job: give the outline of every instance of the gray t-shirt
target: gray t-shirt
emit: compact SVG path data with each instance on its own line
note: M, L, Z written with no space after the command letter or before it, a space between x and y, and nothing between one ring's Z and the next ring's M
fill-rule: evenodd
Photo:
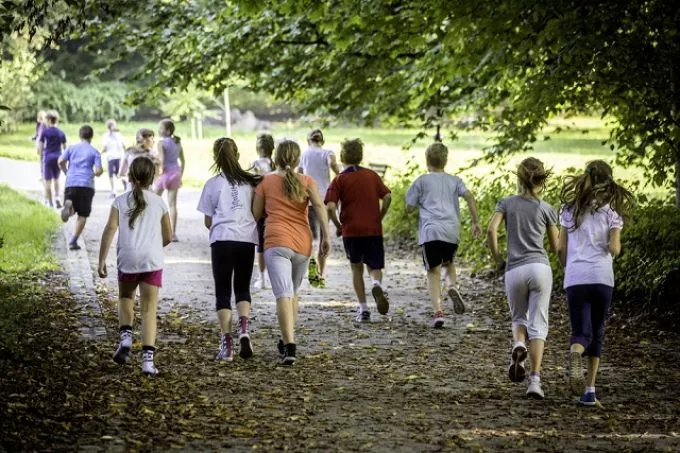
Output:
M411 206L419 207L419 224L418 241L419 245L433 241L441 241L458 244L460 239L460 224L459 197L463 196L467 191L461 178L444 172L431 172L417 178L408 190L406 197L406 203Z
M529 263L541 263L549 265L549 260L544 245L544 237L548 226L557 225L558 220L556 212L550 205L542 200L515 195L505 198L497 203L496 210L504 215L507 232L507 248L508 252L506 271Z

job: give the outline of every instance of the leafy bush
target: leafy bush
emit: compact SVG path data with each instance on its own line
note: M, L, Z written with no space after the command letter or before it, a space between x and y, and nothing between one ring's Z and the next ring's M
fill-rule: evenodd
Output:
M121 82L88 82L80 86L68 82L53 74L49 73L35 85L33 107L34 111L49 109L53 109L58 111L62 120L73 122L102 121L112 118L122 121L130 120L135 112L134 108L126 105L126 98L130 91L127 85Z

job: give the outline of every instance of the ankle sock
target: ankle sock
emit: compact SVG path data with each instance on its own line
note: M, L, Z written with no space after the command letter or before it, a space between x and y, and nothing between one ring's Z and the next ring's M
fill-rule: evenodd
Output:
M381 282L378 280L372 279L372 285L375 286L381 286Z
M363 312L368 311L368 304L366 303L360 303L360 311Z
M540 380L540 372L531 372L530 375L530 377L532 377L538 380Z
M585 392L588 393L595 393L595 387L590 387L586 386L585 388Z

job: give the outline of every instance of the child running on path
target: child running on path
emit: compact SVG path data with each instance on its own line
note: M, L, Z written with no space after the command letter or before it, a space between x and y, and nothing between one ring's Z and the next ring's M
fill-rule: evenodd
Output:
M158 302L159 290L162 285L162 272L164 261L163 248L171 242L172 230L167 208L161 197L149 190L155 174L155 163L148 157L137 157L131 164L129 170L129 180L132 190L117 197L113 202L108 221L102 235L99 256L98 274L104 279L107 275L106 258L115 234L118 229L117 260L119 291L119 320L120 342L113 358L116 363L125 364L129 361L133 341L134 301L137 286L140 290L142 326L142 373L153 377L159 373L154 364L154 358L156 335L156 314Z
M61 214L62 221L66 222L74 213L78 215L74 231L69 242L69 249L74 250L79 250L78 240L84 228L92 208L92 202L95 192L94 176L100 176L103 172L100 153L90 144L93 137L93 129L87 125L83 125L79 131L80 143L68 147L59 159L59 165L66 175L64 199L64 204Z
M256 141L256 148L259 158L252 162L252 170L258 175L263 176L273 171L274 165L272 158L272 154L274 149L274 142L273 137L269 134L258 134ZM257 251L258 268L259 270L258 277L254 285L255 289L260 290L266 287L266 264L264 258L264 242L265 218L261 218L257 223L258 240Z
M265 233L265 259L277 305L277 314L282 335L277 346L284 365L293 365L296 359L295 326L297 319L299 302L298 291L304 277L312 250L312 240L307 211L310 202L318 217L323 234L320 249L321 255L326 256L330 249L328 222L324 206L313 179L294 170L299 166L300 149L296 142L285 140L277 145L275 160L277 171L267 175L257 187L253 205L253 215L257 221L266 213L267 219Z
M346 255L350 262L354 288L360 304L357 313L356 322L370 322L370 312L367 307L364 280L364 264L372 281L372 293L379 313L385 315L389 309L389 303L382 286L382 270L384 266L384 250L382 232L382 220L388 211L391 201L391 193L377 174L373 171L359 166L363 156L363 143L358 139L344 141L341 146L341 161L346 168L332 181L326 194L325 201L330 218L336 227L338 235L342 235ZM337 218L336 210L339 203L341 207L340 219Z
M106 123L107 130L102 139L102 154L106 153L107 159L107 169L109 177L112 198L116 198L115 179L113 178L118 178L121 160L124 157L125 151L124 141L122 136L119 131L115 120L109 119Z
M166 189L168 192L168 201L169 209L173 230L173 242L177 242L177 196L178 190L181 186L185 165L185 160L180 138L174 134L175 126L173 122L168 119L164 119L159 124L159 134L161 138L158 144L158 157L162 171L156 183L156 192L160 197Z
M456 271L453 261L460 241L460 226L459 197L463 197L468 205L473 222L473 236L478 237L481 232L475 199L465 186L461 178L444 172L448 157L448 149L442 143L434 143L426 149L426 160L429 173L419 176L408 190L406 196L407 212L412 212L419 208L419 223L418 242L422 249L424 263L426 267L430 299L434 314L432 321L432 327L441 328L444 324L444 315L441 304L441 267L445 266L449 283L448 295L452 299L455 313L460 314L464 313L465 307L462 297L456 285Z
M569 365L569 378L571 390L577 395L581 394L579 404L592 407L597 404L595 385L604 339L604 327L614 288L613 260L621 251L621 232L624 222L622 217L627 218L633 202L633 195L614 181L611 167L603 161L597 160L587 164L583 174L566 178L561 194L562 209L560 215L561 230L559 251L561 264L565 267L564 286L566 290L571 326ZM588 369L587 380L584 385L582 356L588 356Z
M558 240L557 215L554 209L540 198L550 172L545 170L542 162L534 158L527 158L520 163L517 172L519 194L505 198L498 202L495 213L490 222L487 233L489 245L498 271L505 270L505 283L512 321L513 343L508 377L514 382L522 382L526 377L525 360L527 356L527 340L530 341L529 354L532 369L528 379L528 396L540 399L544 397L540 377L543 354L549 326L548 320L552 283L552 272L547 254L544 248L544 238L547 233L552 252L557 253ZM507 232L507 263L501 256L498 245L497 230L504 220Z
M324 138L322 131L314 128L308 135L308 149L303 152L298 171L309 176L315 181L321 200L324 199L330 183L330 169L337 175L339 171L334 152L323 148ZM317 251L316 258L312 257L309 262L308 276L311 286L325 288L326 256L320 252L318 245L319 241L323 242L324 238L321 234L324 230L320 224L320 219L316 217L315 209L308 209L309 220L314 242L314 247Z
M154 137L154 133L151 129L143 128L137 131L136 136L136 145L127 149L121 163L118 177L123 178L124 184L126 184L129 169L131 164L137 157L144 156L150 158L156 168L155 175L157 176L160 171L160 163L153 149Z
M242 359L250 358L253 353L250 337L250 321L249 316L251 300L250 285L254 261L255 245L257 241L257 226L251 210L255 186L262 180L261 176L254 175L242 169L238 161L239 155L235 142L229 138L219 138L214 144L213 151L214 163L213 168L220 173L208 180L204 186L197 209L205 215L204 222L209 231L212 267L215 284L216 309L221 331L220 349L215 360L233 361L232 320L232 308L231 304L232 286L238 314L238 338L240 346L239 354Z
M37 140L37 153L41 159L42 167L42 175L44 186L45 201L48 206L62 208L58 195L60 193L59 184L60 169L58 162L63 150L66 148L66 137L63 131L56 126L59 116L56 111L49 111L46 115L46 126L41 130Z

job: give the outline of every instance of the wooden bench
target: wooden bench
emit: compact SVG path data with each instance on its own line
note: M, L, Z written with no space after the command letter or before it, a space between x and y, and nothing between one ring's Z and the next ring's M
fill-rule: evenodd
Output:
M369 163L368 164L369 168L374 171L383 179L385 175L390 166L386 164L376 163L371 163L373 162Z

